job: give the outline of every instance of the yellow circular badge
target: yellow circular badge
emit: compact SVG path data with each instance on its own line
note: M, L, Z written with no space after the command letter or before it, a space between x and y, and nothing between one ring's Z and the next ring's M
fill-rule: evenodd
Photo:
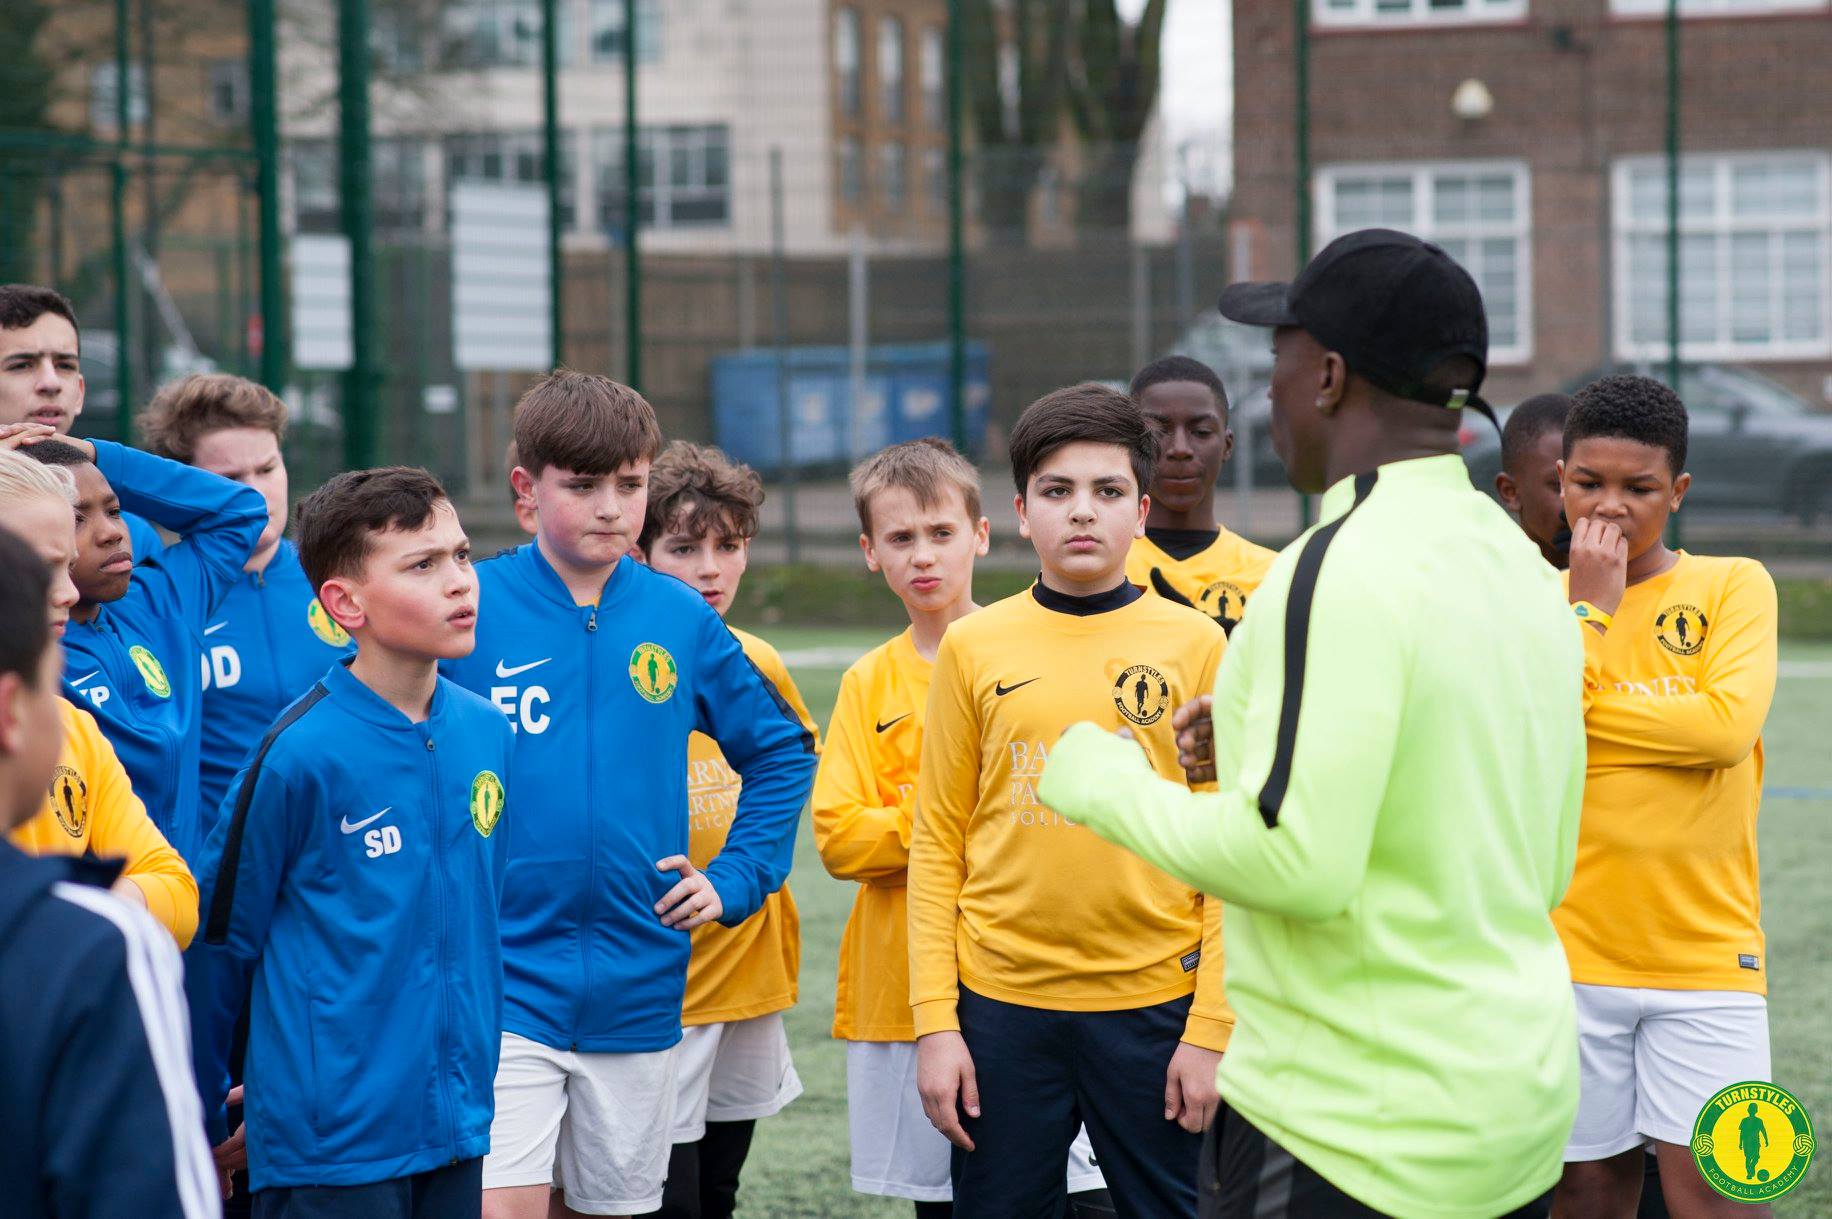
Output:
M81 839L86 828L89 815L86 785L80 774L72 767L60 763L55 769L49 789L50 802L58 824L70 837Z
M636 691L646 700L658 704L669 700L678 683L678 671L674 660L666 649L655 643L645 642L638 645L632 652L629 663L629 676Z
M129 648L129 655L149 691L160 698L169 698L172 690L169 680L158 658L144 646L135 644Z
M1770 1083L1751 1081L1723 1088L1706 1103L1695 1123L1691 1145L1694 1160L1707 1183L1720 1194L1742 1203L1764 1203L1787 1193L1801 1181L1816 1151L1812 1122L1796 1096Z
M331 618L318 599L314 597L309 602L306 615L308 624L316 637L328 646L341 648L349 646L351 639L345 629Z
M500 778L491 771L485 770L475 776L472 784L469 805L470 814L474 827L481 836L490 837L499 822L506 808L506 793Z

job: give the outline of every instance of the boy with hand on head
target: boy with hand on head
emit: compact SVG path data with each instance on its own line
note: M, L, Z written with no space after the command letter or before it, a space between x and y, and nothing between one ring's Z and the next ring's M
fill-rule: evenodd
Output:
M888 446L856 467L850 479L867 568L882 575L909 615L911 627L855 662L843 676L813 792L813 828L817 847L830 875L859 885L841 942L833 1036L847 1040L847 1081L853 1188L856 1192L911 1199L919 1219L946 1219L951 1213L950 1144L925 1118L917 1085L915 1036L909 992L907 883L918 769L935 655L950 623L978 609L972 598L973 561L988 552L989 523L981 513L979 473L944 440L927 438ZM1091 1158L1085 1127L1070 1149L1066 1187L1072 1201L1091 1203L1106 1184Z
M144 913L101 893L117 876L119 864L75 855L32 859L2 837L34 819L66 738L58 694L61 660L53 626L67 610L40 552L0 527L0 1128L0 1191L9 1219L94 1219L143 1214L209 1219L220 1212L185 1045L179 958L169 936Z
M801 1094L781 1014L796 1002L800 956L799 915L787 884L766 897L758 911L736 928L707 923L693 930L677 1058L673 1145L662 1209L662 1219L729 1219L735 1208L740 1175L758 1119L773 1115ZM653 463L639 552L652 569L677 577L698 592L722 619L728 614L746 567L764 493L760 476L714 449L676 440ZM696 731L689 740L689 860L705 869L723 848L743 785L712 738ZM813 738L818 735L804 702L776 649L760 638L732 628L747 657Z
M1676 1217L1746 1215L1750 1207L1715 1194L1688 1161L1692 1125L1703 1104L1726 1082L1771 1078L1756 830L1764 765L1761 733L1777 681L1777 596L1770 574L1752 558L1697 556L1667 549L1662 535L1692 481L1685 471L1688 422L1684 405L1669 388L1650 378L1612 375L1576 393L1564 432L1563 505L1572 525L1568 595L1582 626L1588 764L1575 874L1554 920L1564 944L1577 999L1581 1091L1559 1194L1560 1214L1617 1218L1634 1215L1643 1177L1643 1143L1655 1146L1666 1205Z
M200 771L204 629L256 546L268 520L261 493L217 475L107 441L45 438L30 440L19 451L43 464L68 468L76 487L77 555L71 571L79 595L65 639L67 687L86 702L116 750L155 823L181 854L194 861L209 822L201 806ZM136 566L121 519L123 508L133 509L180 535L180 540Z
M673 1132L676 1056L692 930L711 921L735 928L757 911L789 874L796 826L813 776L813 740L704 597L678 580L651 570L630 555L644 522L650 466L661 445L654 412L639 394L604 377L561 370L536 383L516 406L514 491L533 505L536 540L478 565L486 613L474 654L446 665L451 678L495 702L516 730L517 771L528 776L509 829L509 867L502 918L505 1000L491 1152L485 1167L486 1211L495 1219L547 1216L554 1187L571 1214L631 1215L660 1207ZM688 747L696 730L712 738L743 785L723 848L702 871L689 859Z
M68 434L85 407L86 383L81 371L79 327L72 304L55 290L33 284L0 285L0 433L9 425L28 423L41 425L60 435ZM131 554L139 559L158 554L165 545L154 526L135 514L122 513L121 520L131 538Z
M1564 513L1559 468L1563 452L1563 434L1572 399L1566 394L1548 393L1526 399L1511 412L1501 431L1501 469L1495 476L1495 490L1503 506L1515 514L1524 532L1539 548L1546 561L1561 572L1567 567L1572 534Z
M474 645L479 589L464 531L439 482L423 470L394 467L341 474L298 506L301 562L327 612L358 644L353 660L337 663L275 721L233 783L201 864L206 940L254 964L246 1066L246 1139L255 1215L361 1215L368 1219L479 1215L481 1161L489 1140L502 992L497 913L506 862L504 825L513 736L496 707L439 677L438 664L468 654Z
M1054 812L1038 799L1036 783L1061 731L1080 718L1132 731L1160 775L1180 779L1170 711L1212 683L1227 637L1211 617L1144 592L1124 578L1128 549L1143 530L1158 442L1136 403L1124 394L1086 383L1050 393L1025 409L1009 440L1021 534L1035 545L1043 571L1032 589L953 622L938 649L927 707L909 871L910 967L920 1089L928 1118L954 1143L954 1208L960 1216L1054 1215L1062 1208L1064 1156L1083 1121L1109 1187L1122 1213L1194 1216L1200 1133L1215 1112L1214 1073L1234 1022L1222 996L1219 905Z
M1219 524L1215 510L1216 483L1234 448L1226 391L1219 377L1206 364L1175 354L1143 367L1132 380L1130 391L1159 439L1160 457L1148 492L1151 505L1143 536L1132 543L1125 572L1130 581L1168 599L1197 608L1231 632L1274 557L1274 552L1245 540Z
M64 747L36 816L9 830L12 843L32 855L92 856L123 861L121 876L110 886L117 895L146 908L182 947L189 944L197 926L198 890L189 868L151 822L122 765L92 716L64 697L56 703L64 733ZM69 571L75 551L74 484L67 471L42 465L12 451L0 440L0 527L29 540L50 575L51 630L61 639L78 596Z

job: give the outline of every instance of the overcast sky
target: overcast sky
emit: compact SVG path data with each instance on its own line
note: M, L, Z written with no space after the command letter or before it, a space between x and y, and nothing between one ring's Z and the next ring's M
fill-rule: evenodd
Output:
M1169 0L1165 20L1161 103L1166 124L1165 141L1174 159L1176 149L1187 142L1197 144L1201 163L1191 165L1193 176L1212 187L1224 179L1228 168L1226 142L1231 127L1231 25L1228 0ZM1122 14L1135 21L1144 6L1145 0L1117 0Z

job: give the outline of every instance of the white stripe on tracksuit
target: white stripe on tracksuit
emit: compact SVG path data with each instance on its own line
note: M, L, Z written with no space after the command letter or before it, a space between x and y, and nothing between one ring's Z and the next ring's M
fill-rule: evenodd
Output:
M181 960L169 933L145 914L98 888L61 882L53 886L53 895L108 919L123 936L130 983L164 1100L173 1146L174 1173L185 1219L216 1219L222 1213L217 1175L203 1129L203 1116L191 1062L188 1017L183 991Z

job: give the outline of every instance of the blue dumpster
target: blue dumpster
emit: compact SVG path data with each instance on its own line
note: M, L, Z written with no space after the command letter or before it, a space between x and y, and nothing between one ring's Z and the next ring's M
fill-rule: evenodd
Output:
M868 348L862 394L854 401L850 349L840 346L798 347L787 350L781 379L773 350L752 350L721 355L712 361L711 382L715 437L720 449L768 473L781 470L779 392L786 399L792 457L797 468L848 465L891 442L949 433L949 353L946 343L876 345ZM987 351L983 343L967 344L966 431L970 453L978 453L985 428L990 397Z

